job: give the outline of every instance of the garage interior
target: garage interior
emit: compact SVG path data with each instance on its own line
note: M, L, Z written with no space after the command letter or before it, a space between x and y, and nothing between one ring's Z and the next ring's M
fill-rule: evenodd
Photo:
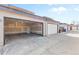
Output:
M43 34L43 23L30 21L26 20L19 19L7 17L4 17L4 33L5 37L4 41L5 39L5 44L8 43L6 42L11 40L6 38L12 38L12 36L15 40L14 36L15 38L16 36L19 37L21 35L29 36L28 35L31 37L33 35L37 35L42 36Z

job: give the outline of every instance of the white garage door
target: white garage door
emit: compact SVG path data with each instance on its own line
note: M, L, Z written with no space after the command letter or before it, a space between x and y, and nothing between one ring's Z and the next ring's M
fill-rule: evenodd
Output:
M57 33L57 25L55 24L48 24L48 34L53 34Z

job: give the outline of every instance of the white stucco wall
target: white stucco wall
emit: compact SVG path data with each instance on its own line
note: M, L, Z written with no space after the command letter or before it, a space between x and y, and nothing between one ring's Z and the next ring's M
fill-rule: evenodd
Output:
M48 34L48 30L47 26L48 28L48 23L45 21L43 24L43 36L47 36Z
M0 45L3 45L4 43L4 21L3 16L0 16Z

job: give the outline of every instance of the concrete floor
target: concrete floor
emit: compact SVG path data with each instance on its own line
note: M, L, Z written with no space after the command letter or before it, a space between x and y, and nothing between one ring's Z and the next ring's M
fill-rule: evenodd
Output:
M72 31L67 33L55 34L47 37L43 37L39 35L30 34L30 35L23 34L8 36L6 36L6 42L4 47L1 47L1 51L0 49L1 54L6 55L71 55L76 54L74 55L79 54L79 31Z

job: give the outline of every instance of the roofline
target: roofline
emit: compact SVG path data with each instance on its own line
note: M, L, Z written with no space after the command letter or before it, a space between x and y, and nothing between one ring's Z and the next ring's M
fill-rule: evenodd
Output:
M0 7L1 6L11 9L22 12L32 14L35 14L33 12L22 8L14 6L9 4L8 6L4 4L3 6L1 3ZM13 8L14 7L16 8ZM23 12L23 10L24 10L24 11ZM26 11L27 11L28 12L26 12Z
M26 14L27 14L35 16L42 18L44 17L36 15L35 14L25 13ZM1 6L3 7L10 8L8 6L0 5ZM9 9L11 9L21 12L23 12L12 8ZM15 7L16 7L16 6L15 5ZM17 6L17 8L18 8L18 7Z
M45 20L50 20L54 22L59 24L60 22L61 21L57 21L49 17L45 16L42 17L47 19Z

